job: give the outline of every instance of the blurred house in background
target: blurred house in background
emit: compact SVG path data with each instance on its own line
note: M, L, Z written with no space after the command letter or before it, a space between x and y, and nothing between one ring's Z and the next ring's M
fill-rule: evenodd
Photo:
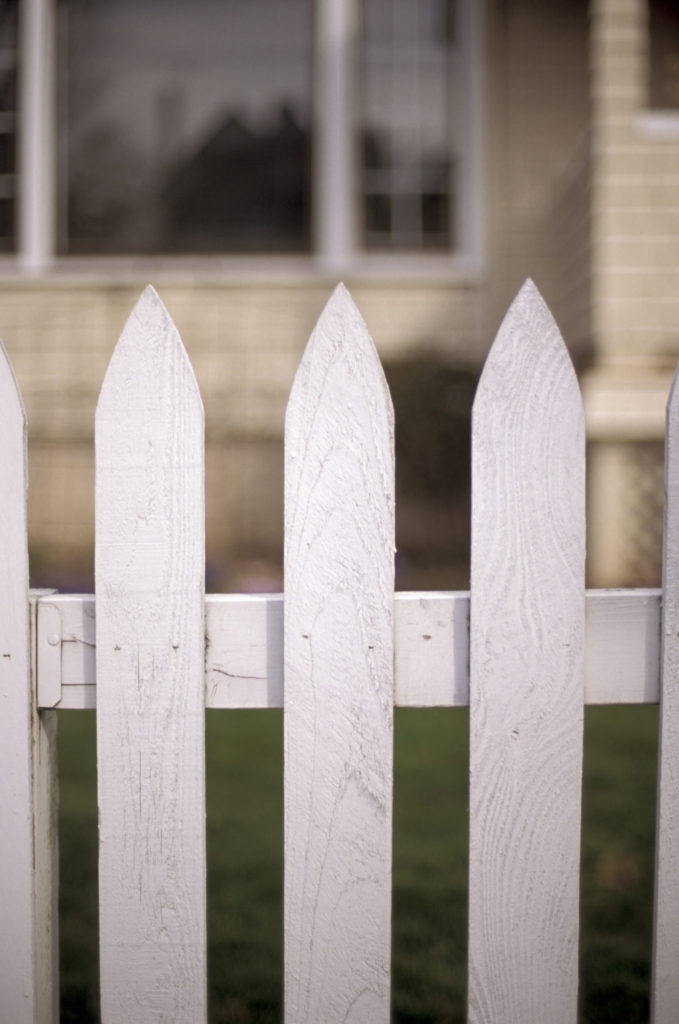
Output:
M641 583L657 579L661 528L663 408L679 345L679 10L668 0L336 0L4 0L0 12L0 326L26 401L31 445L29 516L36 559L92 558L92 427L96 395L115 340L143 285L154 283L176 321L194 365L207 409L208 555L281 554L281 438L286 395L308 333L338 278L348 283L394 379L421 379L397 371L424 358L451 370L449 391L437 389L443 406L466 418L469 390L458 386L478 369L510 300L526 276L532 276L552 308L583 376L591 453L589 568L592 584ZM452 556L462 534L447 513L464 504L465 470L453 467L454 494L422 496L421 515L401 516L400 547L416 549L438 533ZM441 474L447 472L447 444L439 437Z

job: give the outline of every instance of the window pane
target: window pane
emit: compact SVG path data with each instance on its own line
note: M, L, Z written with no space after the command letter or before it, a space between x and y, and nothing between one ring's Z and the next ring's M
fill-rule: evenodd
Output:
M650 85L649 106L658 109L679 109L679 5L676 0L650 0Z
M0 252L9 252L15 249L15 238L16 134L17 50L17 0L5 0L0 6Z
M364 245L371 249L447 249L454 245L453 204L453 131L451 104L454 34L453 1L447 0L364 0L361 108L363 219Z
M235 252L301 251L310 248L310 96L311 0L100 0L59 0L60 118L59 250L72 253Z

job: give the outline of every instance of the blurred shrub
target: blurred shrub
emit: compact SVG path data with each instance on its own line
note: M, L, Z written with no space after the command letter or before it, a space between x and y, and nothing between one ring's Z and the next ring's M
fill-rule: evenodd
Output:
M426 500L444 501L467 495L469 491L470 467L470 413L479 375L472 370L452 363L439 352L421 351L385 362L385 371L395 407L397 484L399 495Z

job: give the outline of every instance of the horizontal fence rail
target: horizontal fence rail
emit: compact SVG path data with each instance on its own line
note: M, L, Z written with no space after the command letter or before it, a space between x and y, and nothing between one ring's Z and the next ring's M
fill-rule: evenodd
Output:
M472 432L472 547L470 592L394 593L394 427L390 397L372 338L345 288L338 286L317 323L294 380L285 427L285 595L204 595L204 423L200 395L177 329L153 289L145 290L123 331L103 383L96 418L96 596L29 592L26 525L26 423L10 363L0 349L0 981L2 1016L14 1024L55 1024L58 1019L56 722L59 709L97 710L101 1014L105 1023L207 1020L204 709L284 708L284 999L286 1024L386 1024L390 1017L393 758L393 708L470 708L468 1018L472 1024L565 1024L577 1020L583 705L661 703L652 1001L654 1024L672 1024L679 1004L679 976L673 966L679 944L679 705L677 685L679 501L677 388L673 388L668 417L663 590L584 591L584 427L579 389L560 332L534 286L528 281L510 308L487 360L474 405Z
M283 594L205 596L205 707L210 708L283 708ZM658 703L660 690L661 592L658 588L630 590L588 590L585 597L584 703L592 705ZM394 705L400 707L463 707L469 705L469 592L396 592L394 603ZM35 639L37 665L37 699L39 708L96 709L96 599L90 595L52 594L36 598L37 624Z

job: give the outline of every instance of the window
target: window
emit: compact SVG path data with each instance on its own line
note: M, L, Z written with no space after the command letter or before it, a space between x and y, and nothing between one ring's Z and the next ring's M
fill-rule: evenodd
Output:
M15 139L16 119L17 41L17 3L6 0L0 7L0 252L14 251L15 243L14 219L15 205L16 165Z
M58 245L63 253L307 252L310 245L310 186L311 0L59 0L61 138Z
M479 35L480 0L192 0L20 0L23 17L21 86L25 141L21 166L45 168L28 181L20 212L20 245L26 267L43 268L54 255L296 255L333 270L399 255L476 259L480 240ZM52 79L57 83L56 102L51 102Z
M452 75L455 59L454 4L449 0L365 0L363 7L361 117L362 176L361 181L363 247L369 250L449 250L455 241L455 183L454 170L455 128L452 111L455 83Z
M675 0L650 0L649 7L650 61L649 104L652 109L679 110L679 3Z

